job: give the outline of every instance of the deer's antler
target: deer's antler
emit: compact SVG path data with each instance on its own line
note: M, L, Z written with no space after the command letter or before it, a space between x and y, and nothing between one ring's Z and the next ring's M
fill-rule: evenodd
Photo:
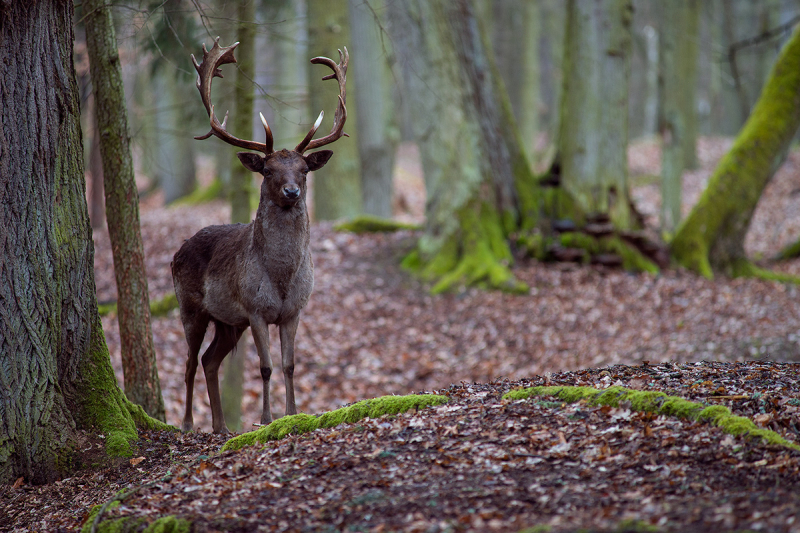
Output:
M338 103L331 131L328 135L319 139L312 140L324 116L324 112L321 112L316 122L306 136L294 150L301 154L306 150L315 149L333 142L344 136L348 136L343 130L347 116L347 112L345 104L346 100L346 92L345 88L347 67L349 59L349 55L346 47L344 47L344 53L338 49L340 60L338 64L331 59L326 57L315 57L309 61L313 64L322 64L326 65L332 69L333 73L322 78L323 80L336 79L339 84L339 92Z
M221 124L215 116L214 106L210 100L211 85L214 77L223 77L220 66L229 63L237 63L233 53L239 43L237 42L227 47L220 47L219 42L219 37L217 37L210 51L206 50L205 44L203 44L203 61L199 64L192 53L192 61L198 73L196 84L210 120L211 130L205 135L194 138L198 140L204 140L213 135L231 145L246 149L259 151L267 155L273 152L273 139L271 131L264 117L260 114L262 123L265 129L266 143L259 143L254 141L240 139L227 132L226 127L228 116L227 111Z

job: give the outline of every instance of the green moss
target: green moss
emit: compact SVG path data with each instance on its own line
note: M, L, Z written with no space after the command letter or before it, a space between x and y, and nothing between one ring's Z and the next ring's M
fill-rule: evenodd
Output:
M223 197L223 185L221 180L217 178L211 184L204 188L197 188L191 193L174 201L171 205L196 205L206 203Z
M171 311L178 308L179 304L175 293L169 293L161 299L150 302L150 309L151 317L157 317L166 316Z
M638 391L615 386L602 390L589 387L559 386L540 387L542 386L510 391L502 397L506 400L520 400L540 396L554 396L567 403L572 403L584 400L591 405L604 405L619 407L620 402L629 402L632 410L652 412L662 415L708 422L720 427L725 432L736 436L743 435L771 444L784 446L800 451L800 445L786 440L774 431L759 428L748 418L732 415L729 409L723 406L707 406L678 397L671 396L655 391Z
M800 256L800 238L794 242L790 244L785 247L776 255L775 259L779 260L783 260L792 259Z
M178 308L179 306L176 295L173 293L169 293L159 300L150 301L150 311L151 317L156 317L165 316L171 311ZM117 303L98 304L98 312L100 316L105 316L117 312Z
M624 269L631 272L648 272L656 275L659 271L658 266L649 259L636 248L617 236L612 236L607 238L602 239L601 247L603 251L618 254L622 259Z
M405 396L386 396L379 398L360 401L355 404L316 416L304 414L286 416L271 423L257 430L232 438L223 446L222 451L235 450L248 446L280 439L290 434L302 434L321 428L335 427L343 423L353 423L367 417L372 418L377 418L384 415L394 415L413 409L418 409L430 406L440 405L448 401L447 397L436 395L409 395Z
M792 275L776 272L760 268L744 258L733 261L729 267L729 273L731 277L749 277L761 279L768 281L774 281L800 284L800 278Z
M147 527L142 533L189 533L191 530L191 522L181 518L177 518L173 516L169 516L165 517L161 517Z
M525 252L527 256L529 256L541 261L545 260L547 249L547 241L538 229L533 229L533 230L521 232L518 236L516 242L517 247Z
M397 221L387 218L363 214L334 226L334 230L339 231L346 231L358 234L382 232L393 232L403 230L417 230L422 229L421 226Z

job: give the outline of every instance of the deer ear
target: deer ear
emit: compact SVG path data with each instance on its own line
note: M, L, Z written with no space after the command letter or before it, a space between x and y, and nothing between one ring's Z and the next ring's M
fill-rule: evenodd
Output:
M304 157L310 171L314 171L320 169L326 164L333 154L332 150L321 150L316 152L311 153Z
M244 166L246 168L252 172L260 174L264 167L265 160L266 159L259 154L251 152L238 152L237 155Z

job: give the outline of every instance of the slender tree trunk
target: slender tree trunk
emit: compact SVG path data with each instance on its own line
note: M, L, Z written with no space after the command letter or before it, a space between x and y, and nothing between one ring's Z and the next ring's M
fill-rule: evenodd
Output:
M86 15L87 44L103 162L108 225L113 255L118 295L118 315L126 396L133 402L142 405L146 412L155 418L164 421L165 415L163 399L161 393L150 321L149 298L139 220L138 195L134 178L127 119L127 113L116 41L110 7L105 0L86 0L83 5Z
M91 224L93 229L101 229L105 224L105 215L104 180L100 147L100 137L97 122L97 117L94 95L89 100L90 117L89 120L92 124L91 133L91 138L89 152L89 171L92 186L91 191L90 216Z
M632 5L630 0L569 0L567 4L567 32L565 50L565 70L559 150L561 166L562 186L576 201L580 209L590 216L609 217L616 227L624 229L635 227L636 221L630 207L627 173L628 120L627 105L631 33Z
M366 0L348 0L349 16L352 37L351 58L354 66L351 77L355 90L350 98L357 106L360 111L356 117L357 141L359 155L363 209L365 213L385 217L392 216L392 185L394 162L399 134L394 126L393 108L390 104L390 83L392 79L387 60L388 39L381 38L376 8L380 3L373 0L372 5Z
M355 216L362 212L361 176L356 140L344 138L337 143L334 158L326 165L324 176L313 181L314 214L318 220L329 220ZM348 20L347 0L307 0L309 42L307 51L311 57L326 56L338 61L336 50L350 45L350 32ZM330 131L337 103L338 85L333 82L320 82L321 75L327 75L319 65L308 64L309 82L310 121L315 120L320 111L325 110L325 117L318 131L326 133ZM353 132L358 121L354 85L349 83L347 89L347 124L344 131Z
M659 115L659 129L661 136L662 157L661 162L661 191L662 203L660 217L661 231L672 235L681 219L681 197L686 125L683 103L685 98L683 93L688 91L686 81L681 77L684 73L680 67L683 61L681 57L682 48L681 41L686 38L684 34L683 0L660 4L661 31L659 41L659 92L660 98Z
M0 483L9 483L22 476L26 482L41 483L51 481L82 465L75 453L81 446L78 431L85 430L90 438L103 433L108 451L117 455L129 452L129 443L137 437L134 418L147 425L143 411L126 400L115 380L97 311L93 264L94 254L86 200L78 94L72 57L73 13L71 1L0 2L0 98L4 114L0 129L0 243L0 365Z
M690 170L696 169L698 165L697 152L697 137L698 133L697 116L697 96L698 54L700 37L699 30L701 0L682 0L681 5L683 27L680 42L679 54L680 62L679 70L683 83L681 106L681 113L683 117L683 134L682 138L683 168Z
M240 44L237 48L237 69L235 93L235 111L232 116L231 132L239 138L249 139L253 137L254 94L255 66L256 53L255 46L256 39L255 0L239 0L237 7L237 39ZM222 404L224 416L231 431L239 431L241 427L244 363L247 352L247 336L243 335L236 348L224 361L222 385ZM231 223L251 223L250 201L252 192L252 172L245 168L234 154L231 163L231 184L230 189Z
M673 257L681 264L711 278L715 269L733 275L749 275L757 272L745 259L743 243L753 213L764 188L784 159L788 147L800 124L800 31L795 30L791 40L783 47L760 97L748 119L730 150L717 166L706 189L688 217L680 227L671 245Z

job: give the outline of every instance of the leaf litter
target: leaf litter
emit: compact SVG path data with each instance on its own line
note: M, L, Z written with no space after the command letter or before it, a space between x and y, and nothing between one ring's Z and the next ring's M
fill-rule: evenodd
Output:
M135 458L38 488L22 483L0 488L0 531L71 531L81 526L91 506L108 500L121 490L144 486L107 516L190 516L196 531L514 531L546 524L555 532L585 527L611 531L639 521L666 531L753 530L800 531L794 515L800 504L798 452L729 435L713 425L617 408L570 404L544 397L512 402L499 399L508 390L539 385L621 386L642 390L656 390L708 405L722 405L793 442L800 442L800 395L796 361L800 358L800 312L796 287L757 280L702 279L682 271L635 275L598 266L548 265L520 260L513 272L532 287L530 295L516 296L469 289L435 297L396 265L418 237L413 231L359 236L334 232L330 223L316 223L311 231L317 285L298 332L295 380L299 410L318 414L364 398L426 390L451 397L448 405L314 432L235 452L217 453L226 438L209 435L210 415L203 377L195 382L195 425L202 431L185 435L143 431ZM227 221L229 210L221 201L203 206L162 208L153 198L142 203L142 225L151 296L159 299L172 290L169 261L183 240L205 225ZM794 152L765 192L747 241L748 251L768 257L800 234L797 156ZM183 413L185 342L177 313L152 321L168 421L178 425ZM243 412L246 429L260 418L260 376L253 346L247 348ZM98 297L101 302L116 299L107 233L95 232ZM684 193L693 203L725 141L705 140L700 145L704 171L684 175ZM634 172L656 174L652 145L631 149ZM115 316L102 319L118 378L122 382ZM633 191L641 210L658 213L647 183ZM419 204L419 183L404 188L402 205ZM276 416L284 393L280 377L271 384ZM781 271L800 273L800 261L777 264Z

